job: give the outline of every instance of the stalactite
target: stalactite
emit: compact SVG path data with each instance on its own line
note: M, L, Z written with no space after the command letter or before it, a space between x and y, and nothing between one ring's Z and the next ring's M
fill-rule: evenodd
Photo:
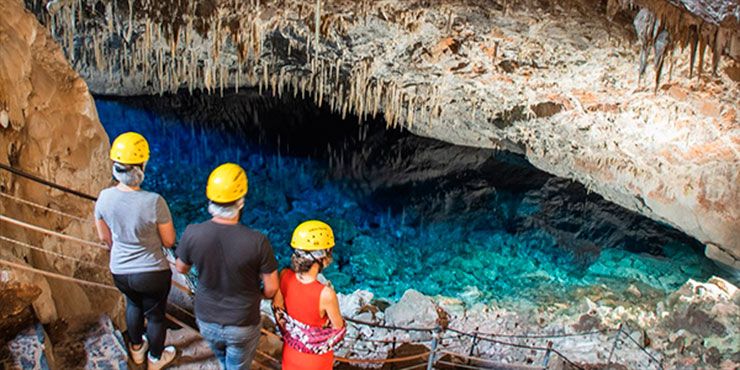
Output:
M67 44L68 58L71 64L74 64L75 60L75 50L74 43L75 25L74 27L75 20L74 9L67 9L66 12L68 15L68 20L65 29L67 29L67 38L66 42Z
M698 56L698 64L697 77L701 78L701 75L703 72L704 56L706 48L706 43L703 37L700 35L699 45Z
M108 34L112 34L114 31L113 23L113 19L114 15L113 16L112 2L109 2L105 4L105 9L108 33Z
M134 26L133 11L133 6L134 0L128 0L128 16L129 14L128 23L128 29L125 35L125 39L126 43L130 43Z
M300 87L301 91L301 98L304 99L306 98L306 89L307 81L305 77L301 77Z
M219 93L222 98L223 94L225 82L225 75L227 74L227 70L223 63L223 62L219 63Z
M721 60L722 50L724 48L725 40L725 33L720 27L716 27L716 32L714 38L714 42L712 50L713 54L712 65L712 75L716 77L718 68Z
M318 107L321 108L323 103L325 78L324 68L323 67L324 63L322 59L321 64L321 71L319 74L319 86L317 96L318 103Z
M372 118L376 118L378 110L382 92L383 88L382 84L378 79L375 84L375 92L374 96L375 96L372 113Z
M319 45L320 22L321 4L321 0L316 0L315 19L315 43L314 47L315 59L318 59Z
M164 68L163 53L161 48L158 48L157 53L157 75L159 83L159 90L160 96L163 95L164 91Z
M270 77L271 94L274 98L277 94L277 79L278 79L277 75L273 73Z
M102 51L100 45L100 38L97 34L93 34L93 45L95 60L95 64L98 71L103 71L105 66L104 65L104 59L102 53Z
M411 97L408 102L407 109L407 114L406 123L408 128L410 128L413 126L414 118L415 101L415 97Z

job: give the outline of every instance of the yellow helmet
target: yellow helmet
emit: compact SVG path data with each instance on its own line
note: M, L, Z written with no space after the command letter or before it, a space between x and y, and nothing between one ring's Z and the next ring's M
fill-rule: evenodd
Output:
M335 243L333 232L330 226L322 221L314 220L310 220L302 223L294 230L291 242L291 246L296 249L310 251L328 249L334 247Z
M124 164L141 164L149 160L150 153L148 143L142 135L135 132L126 132L117 137L112 144L110 152L110 160Z
M226 163L219 166L211 172L208 180L206 192L207 198L212 201L218 203L229 203L237 200L246 195L248 188L248 181L246 173L239 165L232 163Z

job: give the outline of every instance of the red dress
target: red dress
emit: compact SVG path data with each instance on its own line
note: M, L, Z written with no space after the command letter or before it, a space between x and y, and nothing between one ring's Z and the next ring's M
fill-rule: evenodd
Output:
M280 289L284 298L287 314L305 324L313 326L324 326L328 321L328 317L322 317L320 313L320 294L325 286L317 281L306 284L299 281L295 273L287 268L280 279ZM333 351L322 355L309 354L300 352L285 344L283 345L282 370L325 370L332 369L334 358Z

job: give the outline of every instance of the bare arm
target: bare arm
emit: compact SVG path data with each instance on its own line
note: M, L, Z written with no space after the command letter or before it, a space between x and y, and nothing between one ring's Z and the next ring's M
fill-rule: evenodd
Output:
M273 298L272 307L277 308L279 308L285 310L285 305L284 298L280 290L278 290Z
M170 248L175 245L176 238L176 234L174 226L171 221L166 223L157 225L160 238L164 247L166 248Z
M98 235L101 241L110 249L112 245L112 235L110 229L106 223L103 219L96 219L95 224Z
M273 272L261 275L264 284L263 293L263 298L267 299L271 299L275 296L279 289L279 285L278 272L274 270Z
M326 287L321 291L320 302L320 311L325 312L331 322L332 328L337 329L344 327L344 321L340 312L338 299L336 294L334 290L330 287Z
M176 261L176 266L175 266L177 271L182 274L188 274L192 266L185 263L180 259L178 257Z

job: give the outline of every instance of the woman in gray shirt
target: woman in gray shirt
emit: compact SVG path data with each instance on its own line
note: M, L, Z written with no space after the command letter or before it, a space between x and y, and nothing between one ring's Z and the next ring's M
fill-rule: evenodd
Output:
M105 189L101 192L95 206L95 218L98 235L111 250L110 267L115 284L127 299L126 319L132 360L138 365L143 363L146 355L149 369L160 369L174 361L176 352L173 346L164 347L166 334L165 315L166 304L171 282L171 271L162 247L171 248L175 243L176 235L167 202L158 194L140 189L144 177L144 172L149 156L149 147L144 137L137 133L129 132L118 136L112 145L110 157L113 161L113 176L119 182L116 186ZM148 320L146 330L144 326L144 317Z

